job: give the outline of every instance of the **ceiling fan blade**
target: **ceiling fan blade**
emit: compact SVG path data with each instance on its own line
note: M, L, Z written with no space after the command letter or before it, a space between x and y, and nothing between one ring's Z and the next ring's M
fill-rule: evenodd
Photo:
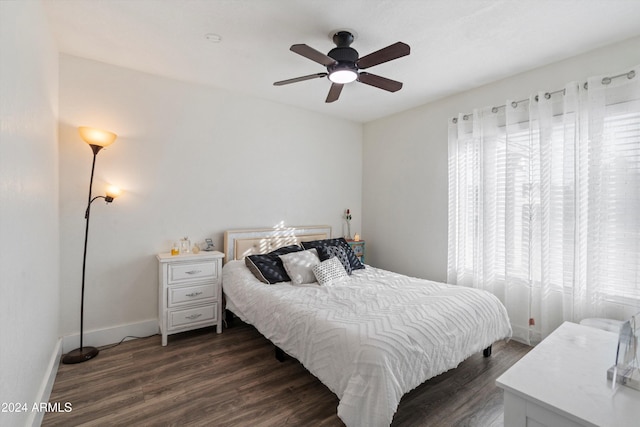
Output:
M328 75L326 72L322 72L324 73L318 73L299 77L285 80L276 82L274 82L275 87L276 86L280 86L307 80L324 77Z
M365 72L361 72L358 77L358 81L391 92L395 92L401 89L403 85L402 83L394 80L389 79L379 76Z
M290 50L296 53L320 64L328 66L333 64L337 62L332 58L312 48L305 44L295 44L291 46Z
M333 83L331 87L325 102L330 103L336 101L339 97L341 92L344 85L343 84Z
M410 46L402 42L398 42L360 58L356 63L359 69L364 69L386 62L405 56L410 54Z

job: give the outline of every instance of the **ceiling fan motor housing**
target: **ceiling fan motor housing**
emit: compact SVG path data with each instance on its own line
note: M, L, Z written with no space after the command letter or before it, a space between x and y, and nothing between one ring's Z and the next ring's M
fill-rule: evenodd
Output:
M355 71L357 68L355 63L358 59L358 53L355 49L348 47L336 47L329 52L327 55L337 61L336 64L330 65L326 68L329 73L337 69L350 69Z
M334 64L327 67L329 73L336 69L349 69L356 70L357 68L355 64L359 57L358 53L354 48L349 47L355 38L349 31L338 31L333 36L333 41L337 47L332 49L327 55L337 61L337 64Z
M355 63L358 59L359 55L357 51L350 47L336 47L331 50L328 54L328 56L334 59L339 62L348 62Z

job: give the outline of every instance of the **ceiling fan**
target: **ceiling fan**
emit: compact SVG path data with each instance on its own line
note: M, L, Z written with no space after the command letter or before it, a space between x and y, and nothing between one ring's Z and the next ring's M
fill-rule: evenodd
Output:
M325 102L329 103L338 100L344 84L357 81L391 92L395 92L401 89L403 84L400 82L366 72L358 71L393 60L410 54L410 46L402 42L398 42L360 58L358 52L350 46L355 39L354 35L350 31L340 30L333 33L332 39L336 46L326 55L304 44L295 44L291 46L290 50L326 67L327 72L323 72L275 82L274 86L280 86L312 79L328 77L332 84Z

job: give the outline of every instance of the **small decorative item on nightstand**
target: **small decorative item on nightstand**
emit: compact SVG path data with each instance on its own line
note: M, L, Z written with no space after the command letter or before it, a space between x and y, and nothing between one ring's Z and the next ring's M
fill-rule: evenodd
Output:
M364 265L365 262L365 241L363 240L356 241L354 240L347 240L348 244L350 245L352 249L355 254Z
M639 332L636 318L640 318L640 312L628 320L623 322L619 329L619 334L615 365L612 366L607 372L607 379L634 389L640 391L640 365L638 362L638 352Z
M349 240L351 239L351 235L350 222L352 218L352 216L350 212L350 209L347 208L345 211L343 218L344 218L347 226L347 234L348 235L344 236L347 240Z
M184 238L180 240L180 254L186 254L190 253L191 249L191 243L188 237L184 237Z
M205 241L206 247L202 249L205 251L212 251L215 249L215 245L212 240L211 238L206 238Z

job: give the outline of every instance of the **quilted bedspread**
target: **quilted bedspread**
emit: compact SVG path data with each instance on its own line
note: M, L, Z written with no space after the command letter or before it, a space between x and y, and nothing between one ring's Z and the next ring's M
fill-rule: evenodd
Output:
M223 288L229 309L287 353L297 359L339 398L338 415L348 427L389 426L402 396L428 379L455 367L468 357L497 341L511 336L511 329L506 310L497 298L486 291L423 280L371 267L354 271L349 280L327 287L314 284L294 286L289 283L269 285L259 282L245 266L243 261L230 261L223 269Z

